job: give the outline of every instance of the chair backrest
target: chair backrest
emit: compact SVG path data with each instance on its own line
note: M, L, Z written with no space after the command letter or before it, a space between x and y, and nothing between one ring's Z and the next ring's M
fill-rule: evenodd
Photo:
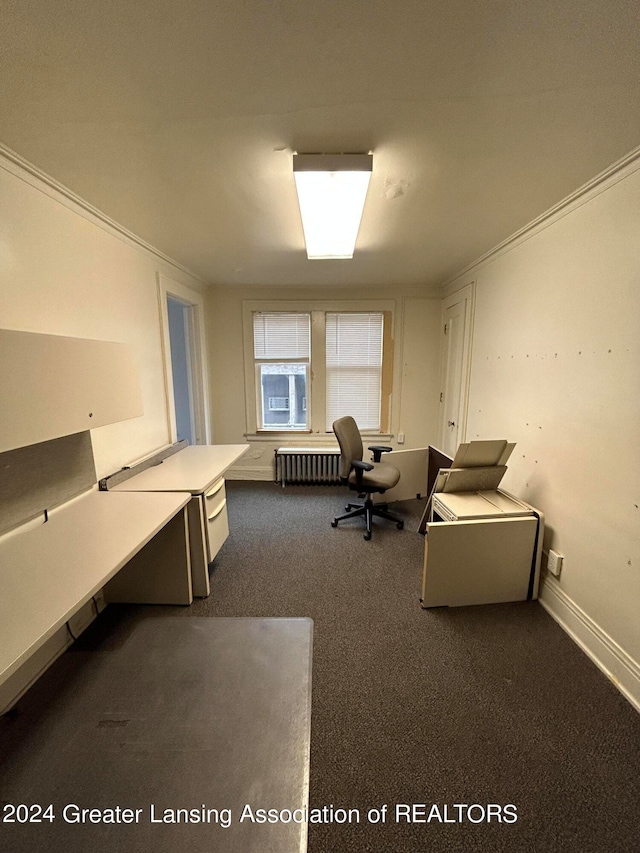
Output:
M339 474L342 479L346 479L350 474L352 460L362 460L363 454L363 446L361 436L357 425L354 419L350 416L345 416L333 422L333 429L340 447L341 453Z

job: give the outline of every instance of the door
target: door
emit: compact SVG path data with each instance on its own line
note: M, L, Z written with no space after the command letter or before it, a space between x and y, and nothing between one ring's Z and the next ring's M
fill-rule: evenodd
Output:
M465 440L466 424L466 415L471 347L471 337L473 310L473 283L443 300L443 320L442 324L443 348L442 375L441 374L439 449L447 455L453 457L460 443Z

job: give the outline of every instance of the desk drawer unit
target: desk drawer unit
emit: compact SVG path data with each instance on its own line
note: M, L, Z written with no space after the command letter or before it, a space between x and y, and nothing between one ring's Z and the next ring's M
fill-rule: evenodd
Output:
M224 479L220 478L204 495L204 503L207 555L208 562L211 563L229 534L229 529L227 512L225 484Z

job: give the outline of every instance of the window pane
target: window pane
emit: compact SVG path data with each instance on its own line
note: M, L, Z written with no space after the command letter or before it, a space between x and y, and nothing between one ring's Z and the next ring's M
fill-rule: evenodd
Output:
M284 363L280 364L258 364L258 375L261 392L261 428L282 430L291 429L304 429L307 425L307 366L303 364Z
M254 358L259 359L293 359L308 360L310 356L310 315L306 313L270 313L256 312L253 316L254 338Z
M383 334L383 313L327 313L326 318L327 418L326 429L330 431L334 420L345 415L352 415L361 429L380 429L381 411L382 346Z

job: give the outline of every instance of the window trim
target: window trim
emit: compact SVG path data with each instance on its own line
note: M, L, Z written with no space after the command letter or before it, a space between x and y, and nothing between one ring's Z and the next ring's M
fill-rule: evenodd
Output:
M393 397L392 391L397 369L394 349L395 325L400 320L394 299L324 300L242 300L245 386L246 438L254 440L282 439L297 436L316 436L325 441L332 433L326 431L325 420L326 368L325 364L326 356L324 316L327 312L348 313L382 312L384 316L381 421L380 431L363 431L364 435L390 440L391 432ZM311 313L311 356L307 394L308 428L299 430L279 430L263 429L258 426L258 412L255 364L253 344L253 312Z

